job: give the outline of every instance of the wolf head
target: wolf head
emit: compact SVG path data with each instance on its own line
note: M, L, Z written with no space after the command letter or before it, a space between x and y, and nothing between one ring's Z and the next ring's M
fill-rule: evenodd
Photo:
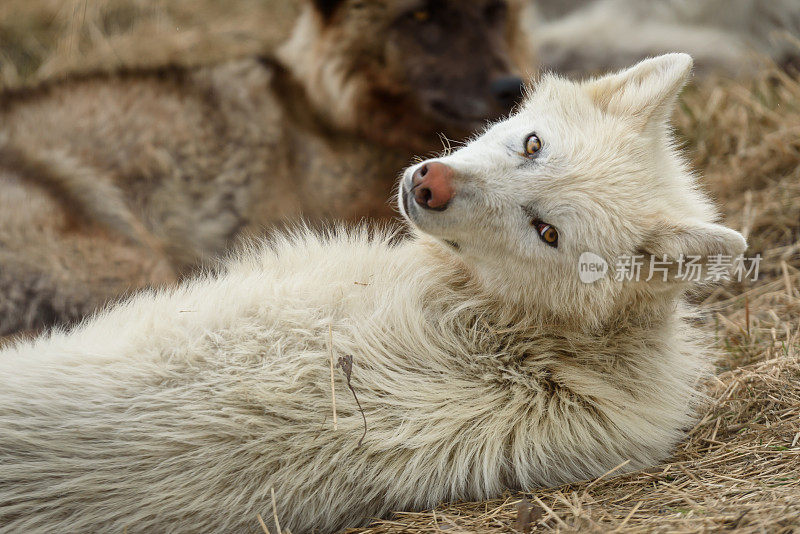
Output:
M339 127L364 134L372 139L421 151L431 150L432 141L439 147L439 133L462 138L484 125L487 119L495 119L508 112L521 97L523 84L514 67L532 68L533 61L521 18L524 1L512 0L309 0L290 39L280 51L281 58L306 88L315 106Z
M669 302L686 287L674 267L681 257L698 256L701 263L716 255L735 256L744 252L747 243L739 233L715 223L717 214L676 151L667 123L678 95L692 67L692 59L686 54L671 54L644 61L625 71L577 84L548 74L542 78L517 114L490 127L485 133L457 151L407 169L400 184L399 201L401 211L414 226L459 257L490 293L550 320L581 322L588 325L602 324L610 315L644 302ZM588 252L614 266L616 258L638 256L670 260L669 272L648 280L647 263L639 280L608 276L588 285L579 278L579 259Z

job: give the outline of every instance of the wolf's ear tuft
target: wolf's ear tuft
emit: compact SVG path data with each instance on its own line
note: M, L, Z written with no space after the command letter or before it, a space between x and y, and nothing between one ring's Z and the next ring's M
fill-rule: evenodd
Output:
M693 64L692 56L682 53L671 53L642 61L631 68L589 81L585 84L585 88L598 107L612 114L630 117L642 131L649 125L664 125L668 120L678 94L687 80Z
M337 8L340 4L344 3L344 0L313 0L311 2L317 11L327 20L333 15Z
M744 253L747 247L746 240L739 232L718 224L695 221L682 221L678 222L662 220L658 220L648 231L644 241L638 252L645 256L645 262L654 259L661 262L664 257L671 263L670 271L677 271L677 264L682 260L686 261L695 257L698 264L705 265L717 259L725 258L731 262L738 256Z

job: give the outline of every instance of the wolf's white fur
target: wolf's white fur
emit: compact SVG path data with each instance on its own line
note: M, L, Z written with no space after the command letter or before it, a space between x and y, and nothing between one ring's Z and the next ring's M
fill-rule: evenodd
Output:
M647 61L626 72L581 84L545 77L522 110L461 150L440 159L456 171L456 195L446 211L427 213L410 203L407 216L420 231L413 239L399 242L387 235L337 231L322 237L304 231L241 254L220 273L192 281L169 293L143 294L92 319L68 334L59 332L0 352L0 525L8 532L257 532L257 514L269 519L273 488L281 525L297 533L359 525L395 509L420 509L451 499L481 499L498 495L506 487L528 488L595 477L628 460L625 470L649 466L666 457L691 422L706 361L705 343L686 319L690 311L680 300L686 284L602 281L588 286L577 282L577 257L585 249L607 256L644 249L659 253L740 253L745 245L741 235L713 223L714 212L669 142L664 120L692 64L687 55L671 55ZM353 355L352 383L369 425L361 447L362 418L340 370L336 371L338 431L331 428L330 357ZM529 224L532 208L561 232L558 250L543 244ZM527 133L539 133L545 146L534 161L519 155ZM443 239L459 243L456 252Z

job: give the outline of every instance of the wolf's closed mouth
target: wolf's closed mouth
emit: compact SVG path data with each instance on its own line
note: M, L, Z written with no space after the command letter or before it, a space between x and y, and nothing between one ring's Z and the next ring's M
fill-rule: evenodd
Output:
M403 185L402 187L403 205L407 216L410 216L411 212L410 208L411 204L411 197L410 190L407 186Z

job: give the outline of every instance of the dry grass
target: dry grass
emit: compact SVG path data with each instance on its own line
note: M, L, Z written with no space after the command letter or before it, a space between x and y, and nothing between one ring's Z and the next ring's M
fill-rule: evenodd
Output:
M121 66L136 67L170 63L191 64L221 60L271 49L286 36L300 2L292 0L238 0L227 2L216 0L1 0L0 5L0 86L17 86L26 82L56 77L72 72L101 69L108 70Z
M724 366L731 367L773 357L787 351L787 346L798 343L798 320L800 316L800 154L800 82L777 69L766 68L759 78L742 82L707 81L701 87L691 89L684 97L676 121L694 156L694 166L704 174L707 185L719 202L729 224L743 232L749 238L749 255L762 254L761 274L758 283L734 283L719 287L705 299L704 306L719 322L720 341L727 352Z
M531 529L537 531L698 532L712 530L800 532L800 82L775 69L767 67L758 79L742 81L708 80L686 92L676 119L678 131L711 193L719 200L728 223L748 235L752 252L763 256L758 282L729 283L697 297L707 314L707 327L716 334L720 357L718 379L709 386L712 399L704 416L670 462L649 471L585 482L487 502L451 504L424 513L402 513L356 532L380 534L435 531L489 533ZM0 85L15 85L81 70L173 62L186 63L205 62L269 49L284 36L298 3L278 0L154 0L4 0L0 5ZM529 521L516 524L520 507Z

